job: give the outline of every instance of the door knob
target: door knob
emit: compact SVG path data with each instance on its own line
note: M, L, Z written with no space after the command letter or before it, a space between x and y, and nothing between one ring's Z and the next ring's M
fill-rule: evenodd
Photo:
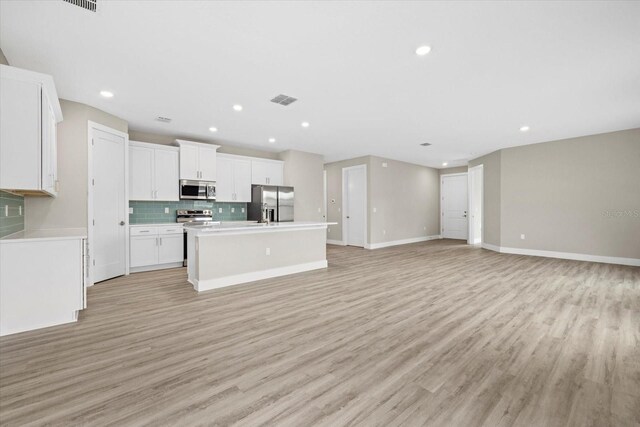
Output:
M125 221L120 221L119 225L124 226L125 225Z
M351 216L346 216L347 219L351 218L349 217Z

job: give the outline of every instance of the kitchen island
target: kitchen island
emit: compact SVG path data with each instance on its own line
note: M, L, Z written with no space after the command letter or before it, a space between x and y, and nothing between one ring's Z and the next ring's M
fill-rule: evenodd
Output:
M258 223L253 222L239 223L219 223L192 225L186 223L187 237L188 279L196 291L202 291L327 267L326 252L326 227L334 223L316 222L303 222Z

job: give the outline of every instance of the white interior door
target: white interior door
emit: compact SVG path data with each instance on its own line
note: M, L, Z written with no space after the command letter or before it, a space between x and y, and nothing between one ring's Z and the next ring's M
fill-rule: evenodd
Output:
M110 132L92 128L92 158L93 228L93 283L126 274L126 232L127 220L125 216L127 201L125 170L127 148L126 139L119 131Z
M468 233L467 213L468 209L467 180L467 173L456 175L443 175L441 178L441 199L442 237L454 239L467 239Z
M481 165L469 169L469 235L468 244L478 244L482 242L482 219L483 205L483 166Z
M365 247L366 201L366 169L362 166L357 167L347 168L343 169L344 187L346 191L344 191L345 203L344 215L345 241L346 245Z

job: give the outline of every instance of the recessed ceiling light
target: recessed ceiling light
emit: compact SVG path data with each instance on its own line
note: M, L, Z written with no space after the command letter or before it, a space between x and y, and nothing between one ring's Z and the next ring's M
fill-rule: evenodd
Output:
M212 132L216 132L219 130L215 127L211 127L208 129Z
M309 122L302 122L301 125L302 127L306 128L310 126Z
M431 47L426 45L425 45L418 47L415 52L419 56L424 56L431 52Z
M442 166L446 166L449 164L447 162L443 162L442 165Z
M269 138L268 141L270 143L275 143L276 141L276 139L274 138Z
M236 111L242 111L243 109L244 108L240 105L236 104L237 105L233 105L233 109Z
M522 126L520 129L521 132L526 132L530 130L530 127L528 126Z
M112 92L104 90L103 89L100 93L100 95L106 98L111 98L115 95Z

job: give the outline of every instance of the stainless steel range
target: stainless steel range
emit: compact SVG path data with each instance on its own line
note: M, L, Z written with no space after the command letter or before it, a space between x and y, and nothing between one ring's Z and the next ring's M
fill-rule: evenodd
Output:
M176 210L176 221L179 223L205 223L212 222L213 218L213 210ZM187 233L185 229L183 240L183 266L187 266L188 262L187 255Z
M176 210L176 221L179 223L205 222L211 222L213 219L213 214L212 210Z

